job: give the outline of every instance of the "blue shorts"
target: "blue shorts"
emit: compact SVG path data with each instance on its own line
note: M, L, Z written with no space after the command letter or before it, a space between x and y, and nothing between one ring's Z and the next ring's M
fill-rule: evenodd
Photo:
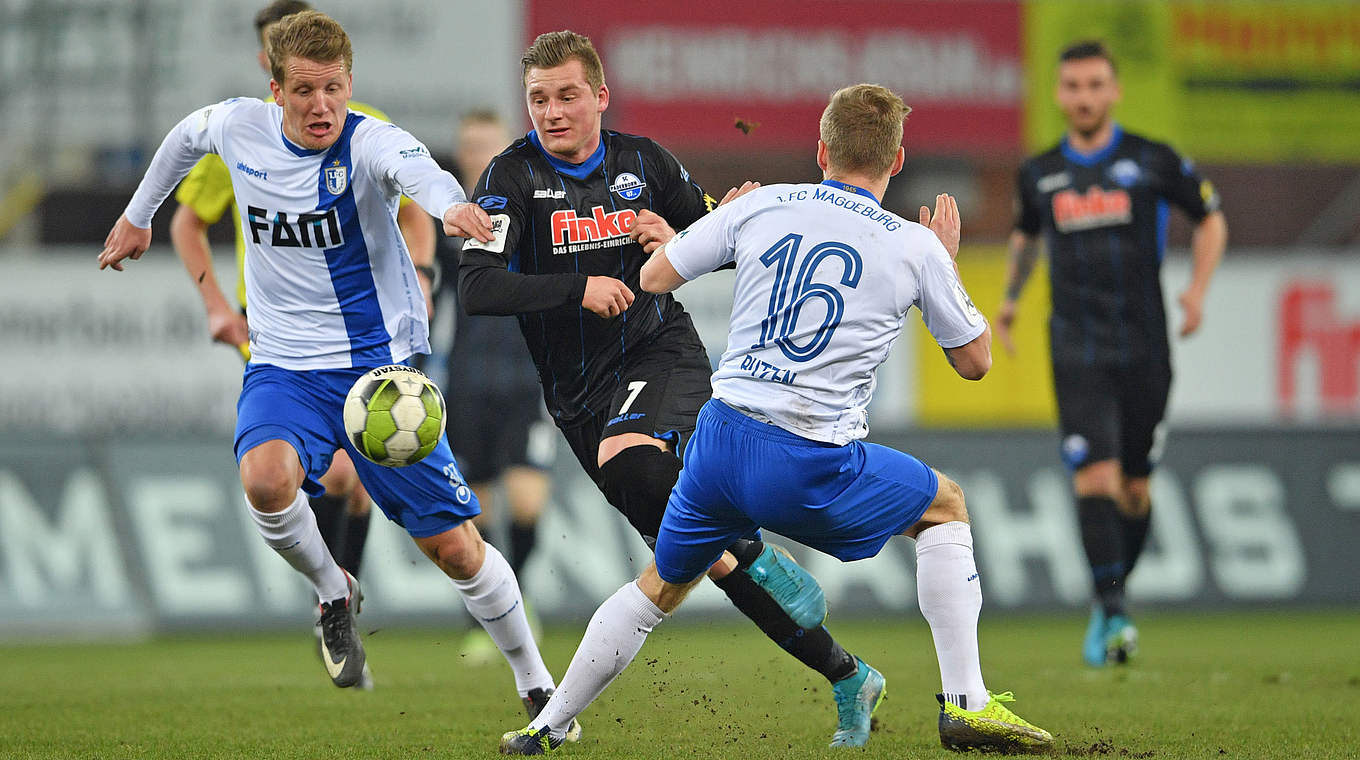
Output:
M248 364L238 402L234 450L238 463L247 451L269 440L283 440L293 447L305 472L304 491L315 496L325 492L318 479L329 469L334 452L343 446L349 453L362 484L389 519L401 526L414 538L440 534L481 513L479 505L456 465L446 436L423 461L399 469L380 466L360 455L348 440L344 430L342 415L344 400L354 382L370 368L307 370L289 370L266 364Z
M708 569L734 540L751 535L763 527L846 562L876 555L889 539L916 523L935 498L939 482L934 470L910 455L886 447L857 441L841 446L811 440L755 420L714 399L703 406L678 481L670 495L654 556L660 577L670 583L687 583Z

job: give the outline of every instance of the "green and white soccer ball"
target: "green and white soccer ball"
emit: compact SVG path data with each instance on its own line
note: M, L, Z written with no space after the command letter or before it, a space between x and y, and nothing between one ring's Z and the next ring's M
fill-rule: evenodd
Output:
M421 371L402 365L390 365L372 369L357 380L347 395L343 410L343 419L347 436L353 445L363 456L379 465L390 467L403 467L420 461L436 447L445 430L445 402L439 389Z

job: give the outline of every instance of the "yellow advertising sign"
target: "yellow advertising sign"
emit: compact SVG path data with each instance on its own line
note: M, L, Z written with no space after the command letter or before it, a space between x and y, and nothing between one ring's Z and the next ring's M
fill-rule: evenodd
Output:
M1021 296L1017 321L1013 332L1017 350L1014 356L1008 354L994 334L992 346L993 368L980 382L965 381L954 372L919 319L907 320L915 325L916 409L919 424L924 427L1056 427L1056 413L1049 356L1047 320L1050 309L1050 293L1046 264L1041 258ZM958 257L961 278L977 307L992 321L1001 302L1005 284L1006 254L1004 247L966 247Z
M1035 151L1051 146L1062 134L1063 124L1052 97L1058 51L1074 40L1093 37L1104 39L1116 56L1125 96L1116 117L1130 129L1170 143L1195 159L1240 162L1309 161L1360 162L1360 72L1360 4L1346 0L1229 0L1156 3L1115 0L1076 3L1065 0L1029 0L1023 17L1029 92L1025 132L1028 150Z
M1176 88L1167 47L1172 24L1168 4L1117 0L1092 0L1084 3L1067 0L1029 0L1022 16L1025 68L1028 80L1024 131L1027 151L1033 153L1048 149L1060 139L1066 128L1055 100L1059 52L1077 40L1102 39L1115 55L1123 99L1115 110L1116 118L1129 129L1159 140L1175 141Z

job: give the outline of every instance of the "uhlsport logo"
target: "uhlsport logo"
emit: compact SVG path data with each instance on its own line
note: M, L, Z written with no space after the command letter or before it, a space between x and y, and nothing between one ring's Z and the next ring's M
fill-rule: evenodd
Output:
M249 176L268 181L267 172L256 169L242 162L238 161L236 165L237 170Z
M324 172L326 188L328 192L334 195L339 195L345 192L347 188L347 166L340 165L339 161L335 161L334 165L325 168Z
M637 199L647 184L641 180L634 174L625 172L617 175L614 181L610 186L610 190L626 200L632 201Z

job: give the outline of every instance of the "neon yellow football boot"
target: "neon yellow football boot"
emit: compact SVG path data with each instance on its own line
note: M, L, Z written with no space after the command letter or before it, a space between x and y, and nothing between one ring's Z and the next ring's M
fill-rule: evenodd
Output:
M1053 746L1052 734L1015 715L1005 704L1015 700L1010 691L991 695L987 703L981 710L969 711L945 700L942 694L936 695L941 707L938 726L942 745L952 751L994 751L1008 754L1048 752Z

